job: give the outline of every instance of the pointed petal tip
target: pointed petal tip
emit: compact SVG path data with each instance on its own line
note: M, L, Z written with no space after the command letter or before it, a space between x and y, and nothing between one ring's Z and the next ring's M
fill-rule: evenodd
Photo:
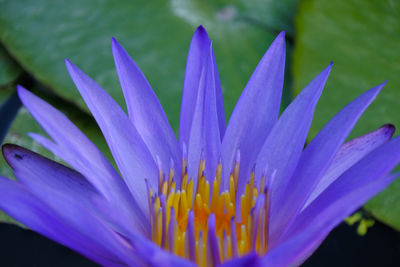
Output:
M82 70L79 69L76 65L72 63L69 59L66 58L64 59L66 67L71 77L74 80L73 76L74 77L79 77L83 74L84 74Z
M286 49L285 32L286 31L281 31L283 32L280 32L270 45L266 52L264 56L271 52L268 51L274 51L271 53L275 54L275 58L276 57L279 55L283 55L283 58L285 58Z
M375 87L379 87L381 90L385 85L386 87L386 85L388 82L388 80L386 80L384 81Z
M21 101L22 101L25 95L28 90L22 86L18 84L16 87L17 89L17 93Z
M28 131L27 136L33 139L35 136L38 136L38 134L34 132L29 132Z
M17 91L19 91L28 90L22 86L23 85L18 84L16 85Z
M201 25L199 26L198 26L193 35L193 36L192 40L193 39L199 38L206 41L210 41L208 34L205 28Z
M78 68L67 58L65 58L64 61L66 67L69 72L71 73L71 71L72 71L76 68Z
M281 31L277 36L273 42L274 43L282 43L280 44L285 45L286 35L286 31Z
M195 33L203 34L207 34L207 32L203 25L200 25L196 28Z
M392 124L389 123L384 125L381 128L381 129L385 129L388 134L391 138L394 134L396 129L396 127Z
M9 148L10 144L6 143L7 144L3 144L1 147L2 154L3 156L6 160L7 162L6 154Z
M111 41L112 50L113 50L119 46L120 46L118 42L114 36L112 36Z
M71 61L67 58L65 58L64 61L67 68L69 72L73 71L74 72L80 71L80 69Z
M385 86L387 84L387 80L383 82L368 90L367 91L366 93L371 92L375 95L375 97L378 95Z
M2 145L2 150L6 150L10 148L11 147L16 146L18 145L7 143Z
M325 68L330 71L332 68L334 64L333 60L332 62L331 60L330 64Z
M116 52L121 52L122 49L123 51L123 48L120 43L119 43L115 37L113 37L111 38L111 42L112 50L115 57Z
M378 95L382 90L385 86L387 82L386 81L376 86L371 89L372 91L376 91L376 95Z
M279 45L280 46L285 47L286 41L285 43L286 37L285 39L286 33L285 31L281 31L276 37L274 41L272 42L271 47L275 45Z
M28 107L30 99L34 99L39 98L27 89L24 87L20 85L17 85L17 93L20 100L25 107Z
M332 69L333 65L333 61L331 61L329 65L322 70L318 76L322 77L323 76L329 76L330 73Z
M111 45L112 47L112 52L114 59L116 67L118 68L119 64L121 64L125 58L131 59L127 52L126 51L122 46L116 39L117 38L112 37Z
M284 30L280 32L277 36L277 38L283 38L284 39L286 35L286 31Z
M12 159L13 155L16 159L22 160L22 156L18 154L15 153L16 150L20 150L24 148L14 144L4 144L1 148L3 156L9 166L10 165L13 169Z

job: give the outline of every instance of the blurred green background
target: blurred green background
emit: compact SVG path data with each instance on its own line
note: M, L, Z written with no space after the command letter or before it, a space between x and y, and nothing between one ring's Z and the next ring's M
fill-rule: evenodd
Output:
M205 26L213 42L221 79L227 117L229 117L240 94L256 65L276 35L284 29L287 34L287 54L285 86L283 107L318 73L333 60L334 67L318 106L309 137L313 137L331 117L347 103L366 90L386 80L388 84L358 123L350 137L352 138L373 130L386 123L400 127L400 2L393 0L302 0L236 0L232 1L178 0L133 1L89 0L85 1L37 0L0 0L0 103L5 103L14 93L16 84L24 85L63 111L109 156L104 140L66 71L63 58L68 58L98 82L124 107L124 102L112 59L111 46L111 37L115 36L131 55L148 79L160 100L175 131L178 129L180 103L187 52L193 31L200 24ZM44 133L25 110L21 107L12 122L13 111L6 110L9 120L1 125L2 130L8 129L3 142L19 144L58 160L25 135L29 132ZM400 179L364 207L370 216L400 231ZM10 168L0 158L0 175L12 177ZM1 220L10 221L7 216L1 214Z

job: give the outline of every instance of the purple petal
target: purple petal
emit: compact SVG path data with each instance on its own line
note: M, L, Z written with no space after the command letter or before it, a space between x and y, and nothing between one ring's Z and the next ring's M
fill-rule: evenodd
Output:
M78 201L74 201L54 192L47 196L48 202L44 203L45 199L39 199L29 192L23 185L0 176L0 208L15 219L21 222L30 228L51 239L75 250L98 263L106 265L111 262L129 262L133 261L134 254L129 245L89 212L79 205Z
M271 221L269 242L275 242L278 232L274 232L280 227L280 222L275 219L280 211L280 207L282 202L286 196L283 194L295 169L302 152L312 119L316 104L320 96L333 64L331 64L307 85L303 90L287 108L281 116L264 143L257 159L256 168L256 179L258 179L265 170L268 165L268 171L264 176L269 177L274 173L274 178L270 188L271 203L270 220ZM244 179L239 182L238 189L241 190L245 182Z
M348 193L338 199L330 205L325 206L317 216L308 214L303 218L309 222L308 226L270 251L266 255L262 260L262 266L286 266L299 265L313 253L330 231L346 217L348 216L371 197L389 185L399 174L377 179L356 189L352 188Z
M188 246L189 258L192 262L196 262L196 246L195 231L194 212L191 210L189 213L188 224L187 228L188 242Z
M147 179L152 187L155 188L158 177L157 167L150 152L137 131L126 115L114 100L96 83L70 62L66 59L66 65L73 80L101 129L117 165L134 198L137 202L140 210L147 218L149 214L148 209L148 198L147 200L145 179Z
M160 249L157 252L152 254L150 259L146 259L149 264L149 266L154 266L154 267L158 266L169 267L178 267L176 266L183 267L196 267L197 265L185 259L180 257L173 254L167 253L167 252ZM150 257L147 254L146 257Z
M281 32L271 45L261 60L251 77L234 109L224 136L222 144L222 159L224 184L223 188L227 188L229 180L229 175L232 170L237 152L239 149L243 160L240 164L240 177L248 177L261 147L273 126L276 122L278 117L282 91L284 75L285 57L285 33Z
M283 232L292 219L300 210L315 186L328 168L337 152L354 126L360 116L381 90L384 85L382 84L366 92L343 108L337 115L333 117L308 145L301 154L297 167L287 184L296 185L287 187L285 195L285 201L280 204L279 211L273 219L279 222L279 226L273 230L276 237Z
M260 264L261 262L259 257L256 253L252 252L238 258L235 258L227 261L220 265L218 266L225 267L248 267L265 266Z
M24 105L32 115L55 142L54 143L47 139L38 137L38 135L32 135L41 143L45 144L49 150L57 151L56 155L60 157L80 172L84 174L102 194L109 197L110 189L115 187L111 183L120 183L120 177L105 157L89 139L63 114L50 105L21 86L18 86L18 93L20 98ZM90 174L92 169L97 169L106 175L94 178Z
M213 50L211 48L211 54L213 61L214 72L215 84L216 104L218 119L219 124L220 140L222 141L225 131L226 125L224 108L223 95L218 71L217 64Z
M69 164L88 179L93 186L109 201L114 203L114 207L124 216L133 221L137 222L137 229L143 233L147 233L147 227L143 222L145 217L143 213L137 212L137 204L122 179L105 157L89 139L62 113L24 88L19 85L18 93L21 100L32 115L40 124L54 141L54 142L42 136L34 134L29 135L46 148Z
M205 29L200 25L195 32L192 39L188 55L183 90L181 109L180 124L179 134L180 144L188 144L192 125L193 116L196 105L202 71L209 57L210 40ZM211 52L213 58L214 84L216 99L217 113L220 137L221 139L225 131L225 119L222 92L216 63L213 52Z
M214 214L210 214L207 224L208 228L207 249L207 253L209 253L212 264L212 266L215 266L220 264L220 253L218 244L219 242L216 236L216 219Z
M28 188L34 192L38 192L38 196L42 195L47 196L47 191L54 191L77 200L88 209L92 209L91 199L98 194L95 188L79 173L60 164L45 158L42 156L17 145L7 144L3 146L3 154L7 162L12 168L18 180Z
M113 37L112 42L112 46L115 64L128 109L129 117L151 152L155 161L158 156L163 163L165 173L169 173L169 163L172 158L177 165L181 162L181 155L177 140L165 114L156 96L148 82L140 70L128 54L117 41ZM180 177L180 168L175 168L176 177Z
M193 267L198 266L190 261L168 252L158 246L154 243L146 239L140 238L139 239L131 240L130 241L135 249L136 249L138 254L141 255L143 261L149 266L157 266L174 267L178 266L187 267Z
M151 262L150 263L150 266L154 266L154 267L158 266L169 267L175 267L179 266L180 267L196 267L197 265L185 259L180 257L173 254L171 254L161 250L158 251L158 252L152 255L152 259L147 261Z
M193 121L188 146L188 171L189 177L193 179L195 184L197 184L198 169L202 155L205 160L205 177L211 181L215 176L218 162L220 155L221 144L219 131L215 92L214 83L215 79L214 74L213 59L211 53L211 47L210 45L208 60L204 66L200 80L198 94L193 116Z
M3 146L3 154L8 163L12 168L18 180L33 192L38 198L50 200L46 197L54 192L77 201L87 209L92 211L100 215L106 220L112 224L115 229L122 233L132 235L133 231L139 231L145 228L146 223L139 217L133 217L136 225L132 226L132 217L126 217L124 210L117 206L115 202L110 202L99 195L98 191L79 173L62 165L24 148L14 145L7 144ZM133 210L128 213L134 215L136 210ZM114 216L115 212L119 216Z
M342 174L362 158L369 153L378 147L390 140L394 133L395 129L393 125L388 124L372 132L352 140L342 145L338 152L336 154L331 164L310 195L302 209L306 208L318 196L333 182Z
M369 183L377 181L381 178L386 177L391 170L400 162L400 138L398 137L387 142L370 153L345 172L337 179L324 191L305 209L299 215L294 222L290 230L286 235L287 236L300 231L310 223L310 218L321 217L319 214L321 213L330 206L337 202L342 204L337 205L337 212L335 209L335 214L342 209L347 210L352 208L355 209L364 202L357 204L351 202L345 203L340 202L341 198L346 197L346 195L351 194L354 189L360 188Z

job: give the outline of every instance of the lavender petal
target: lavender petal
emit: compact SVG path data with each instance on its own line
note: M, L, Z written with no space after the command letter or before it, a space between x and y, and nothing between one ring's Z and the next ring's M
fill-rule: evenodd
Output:
M275 214L274 220L279 222L279 228L273 228L276 237L283 232L286 227L301 209L309 195L330 165L336 153L339 149L354 126L358 119L369 105L383 88L383 84L369 90L344 107L340 112L331 119L302 152L297 167L294 172L293 176L289 179L288 183L296 186L288 186L285 193L285 201L280 204L279 213ZM275 241L271 240L272 244Z
M66 66L73 80L101 129L117 165L134 198L137 202L139 208L136 212L142 212L143 216L148 219L148 200L146 194L143 194L146 190L145 178L154 189L158 180L157 167L150 152L137 131L126 115L114 100L96 83L70 62L66 59Z
M203 156L205 160L205 177L211 181L214 178L220 156L221 145L216 104L216 98L214 85L215 81L213 62L211 53L212 49L210 44L208 58L204 65L200 79L197 99L192 120L193 120L188 145L188 173L196 185L197 183L198 170L201 158Z
M234 109L228 124L222 143L223 189L228 187L230 173L232 170L236 153L239 149L243 159L240 168L240 177L245 178L249 177L252 168L256 160L258 154L264 142L278 118L280 104L283 85L283 81L285 61L285 33L282 31L270 46L258 65L241 95Z
M151 152L154 159L158 156L162 162L169 163L170 159L173 159L176 165L181 162L181 154L176 137L168 121L167 117L150 85L138 67L128 54L117 41L113 37L112 42L112 48L116 67L122 89L127 105L129 117L133 124ZM164 163L164 174L169 172L169 165ZM180 168L175 168L176 177L180 177Z

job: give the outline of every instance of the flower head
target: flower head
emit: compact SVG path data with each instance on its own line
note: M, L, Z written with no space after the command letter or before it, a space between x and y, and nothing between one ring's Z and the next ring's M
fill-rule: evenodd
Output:
M394 127L388 124L370 133L345 143L346 138L360 116L381 90L384 84L372 88L347 105L333 117L312 141L304 148L315 107L331 69L332 63L312 80L278 118L285 62L285 42L284 33L279 34L259 63L244 90L226 127L221 87L211 42L201 25L195 33L190 46L183 91L178 142L157 98L146 79L124 49L113 38L112 47L116 67L128 109L128 116L103 89L68 60L66 66L73 80L103 133L116 164L118 172L84 134L60 112L22 87L17 88L23 104L49 135L50 139L36 134L31 134L32 138L66 162L69 168L16 145L4 145L3 153L18 180L0 179L0 208L32 229L77 251L100 264L108 266L165 265L188 265L212 266L223 264L239 266L248 265L286 266L301 263L312 253L334 227L372 196L396 179L390 172L400 160L400 138L392 138Z

